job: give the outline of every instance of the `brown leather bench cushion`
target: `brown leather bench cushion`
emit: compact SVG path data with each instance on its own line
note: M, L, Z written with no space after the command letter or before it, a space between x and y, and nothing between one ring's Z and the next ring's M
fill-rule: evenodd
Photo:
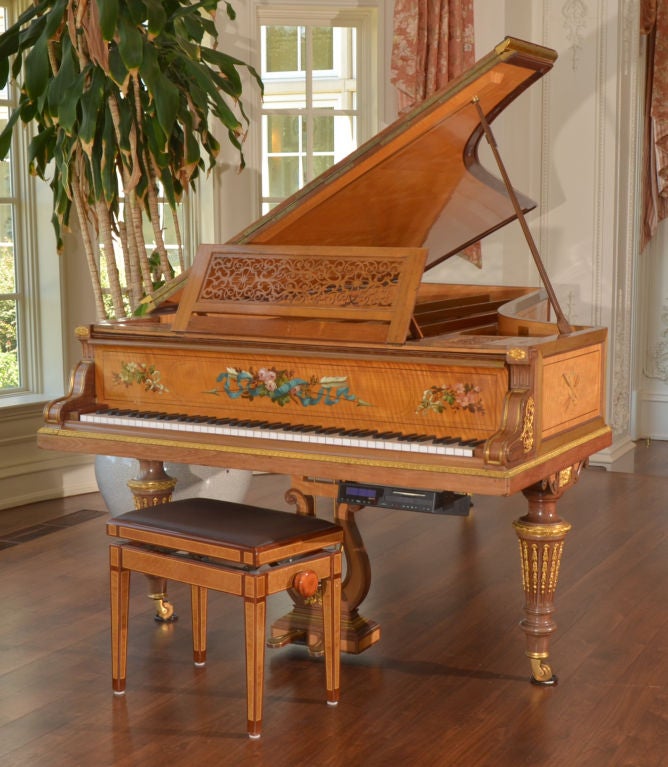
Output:
M297 539L306 539L341 530L340 526L319 518L215 499L201 498L180 500L128 512L111 518L111 524L144 530L161 531L201 541L224 542L236 547L254 550L282 544Z

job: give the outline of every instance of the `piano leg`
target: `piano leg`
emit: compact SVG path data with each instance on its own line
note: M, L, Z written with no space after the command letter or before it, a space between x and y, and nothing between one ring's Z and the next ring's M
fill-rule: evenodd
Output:
M557 515L557 502L567 488L577 481L582 464L577 464L522 491L528 500L529 512L513 523L519 541L526 616L520 623L525 633L527 646L526 653L531 665L532 683L540 685L554 685L558 681L547 662L550 636L557 627L553 619L554 601L565 537L572 526Z
M135 508L140 509L171 501L173 491L177 481L165 472L163 462L139 459L138 475L127 483L134 497ZM155 609L155 620L159 622L171 622L176 620L173 606L169 601L167 595L167 583L166 579L150 576L146 576L149 583L149 592L148 597L154 601Z
M360 508L338 503L335 514L336 521L344 529L344 552L346 563L346 575L342 585L341 638L341 648L344 652L359 654L380 639L380 627L378 623L360 616L357 608L369 592L371 577L370 561L354 517L354 512ZM269 647L279 647L292 642L305 643L312 655L321 655L323 638L321 598L320 592L309 600L305 600L292 589L291 595L295 604L292 611L273 623L268 642ZM296 505L297 513L315 515L315 495L332 496L332 489L337 487L329 483L318 484L316 480L306 480L307 484L300 487L293 486L286 492L286 501ZM295 484L303 484L297 479Z

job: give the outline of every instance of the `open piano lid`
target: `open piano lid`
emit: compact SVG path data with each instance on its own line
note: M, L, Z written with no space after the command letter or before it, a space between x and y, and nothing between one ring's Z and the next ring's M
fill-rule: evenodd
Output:
M397 343L406 341L422 273L533 207L532 202L516 194L516 208L504 183L480 167L477 150L484 131L483 121L489 123L526 88L550 69L557 55L554 51L509 37L467 72L230 240L226 245L200 247L171 327L176 332L293 338L322 338ZM439 251L430 254L423 246L439 218Z
M557 55L554 50L509 37L457 79L401 118L230 240L238 244L323 245L393 247L423 247L434 224L442 218L445 224L439 228L438 252L428 254L425 269L432 267L517 217L503 183L480 166L477 149L484 132L473 100L476 96L489 123L527 87L550 70ZM518 194L523 211L531 210L536 204Z

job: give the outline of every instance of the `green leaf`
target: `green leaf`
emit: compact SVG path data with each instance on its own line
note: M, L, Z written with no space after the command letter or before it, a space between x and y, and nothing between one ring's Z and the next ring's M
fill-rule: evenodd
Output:
M116 84L124 91L127 89L127 83L129 75L128 69L123 62L118 47L111 47L109 54L109 73Z
M124 0L123 4L127 9L131 23L136 26L143 24L147 16L146 3L142 0Z
M58 108L58 119L61 128L68 133L73 133L77 120L77 110L79 102L79 90L73 87L65 91L64 96L61 101Z
M164 135L164 139L162 143L166 143L176 121L180 98L179 90L176 85L163 75L158 62L154 47L149 41L145 41L145 50L140 74L147 86L150 96L154 103L158 121Z
M108 42L114 38L119 11L119 0L97 0L99 15L100 27L103 39Z
M215 116L219 118L225 127L232 131L237 131L241 130L241 124L213 83L211 79L206 72L201 70L196 63L184 59L183 62L184 73L196 81L197 83L213 102L212 111Z
M26 91L30 97L36 99L45 91L49 76L49 65L46 36L42 35L37 40L25 59L24 86Z
M102 189L105 199L109 202L118 197L117 178L115 159L116 154L115 149L116 145L115 130L111 113L107 108L105 112L105 117L101 140L101 175Z
M8 82L9 74L9 59L5 58L6 59L0 59L0 88L4 88Z
M143 52L143 36L136 27L131 24L126 18L119 19L119 52L124 65L131 72L138 70L142 64Z
M102 70L95 67L88 86L82 94L80 99L81 111L81 120L78 134L81 141L86 145L92 146L98 127L100 116L104 114L105 104L105 76Z
M53 157L55 145L55 129L51 128L37 133L32 139L29 146L28 160L29 166L35 170L39 176L43 178L46 168Z
M63 18L67 5L67 0L56 0L51 9L45 14L46 18L46 24L44 33L47 38L50 39L54 36L63 22Z
M167 21L167 15L162 0L145 0L148 11L148 31L150 36L158 36L163 30Z
M78 67L75 63L75 61L69 38L66 38L63 42L61 63L57 75L50 80L48 88L48 104L52 112L57 112L59 106L68 94L73 90L78 73Z
M4 160L10 149L13 132L13 128L20 115L19 109L15 109L12 113L5 127L0 135L0 160Z

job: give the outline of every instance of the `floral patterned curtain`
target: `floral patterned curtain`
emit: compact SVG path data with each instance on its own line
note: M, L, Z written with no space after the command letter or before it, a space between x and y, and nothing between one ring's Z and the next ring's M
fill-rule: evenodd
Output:
M642 251L655 233L659 222L668 216L668 0L641 0L641 33L648 36L644 142L643 153L643 193L641 238L640 247Z
M474 64L475 60L474 39L473 0L395 0L391 79L397 90L399 113L405 112L431 95ZM460 255L476 265L481 266L480 245L476 244Z

